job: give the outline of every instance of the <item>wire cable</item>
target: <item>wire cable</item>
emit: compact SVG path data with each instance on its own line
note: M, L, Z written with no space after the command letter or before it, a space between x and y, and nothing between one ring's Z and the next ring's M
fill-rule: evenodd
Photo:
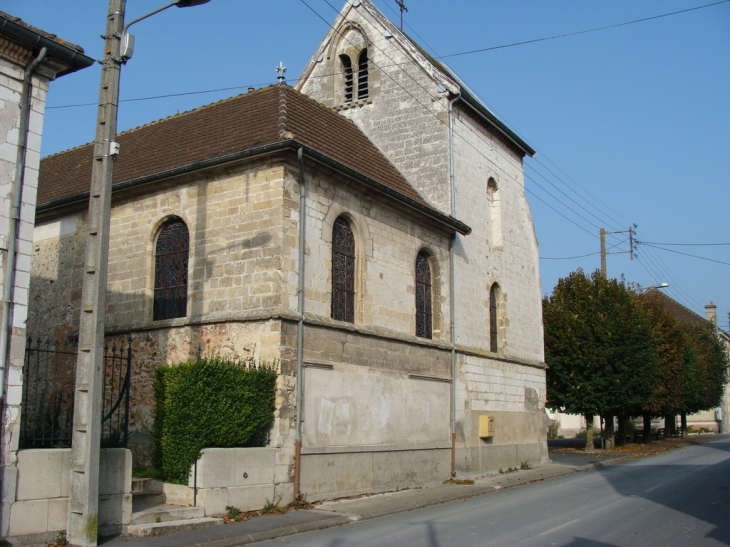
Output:
M730 0L720 0L720 1L695 7L638 19L601 27L557 35L533 39L517 42L462 52L445 55L439 58L443 59L502 49L524 45L574 36L595 32L626 26L639 23L658 19L711 7L726 3Z

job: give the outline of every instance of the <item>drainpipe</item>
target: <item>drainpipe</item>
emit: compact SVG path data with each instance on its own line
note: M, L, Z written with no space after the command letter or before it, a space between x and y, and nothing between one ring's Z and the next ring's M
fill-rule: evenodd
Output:
M301 422L303 399L303 344L304 334L303 330L304 310L305 236L306 202L306 188L303 157L303 147L299 147L297 154L299 166L300 198L299 247L298 299L298 313L299 317L297 329L297 372L296 395L296 425L295 448L294 477L294 498L299 499L301 495L300 487L302 431Z
M455 346L456 342L455 323L455 285L454 262L454 246L458 234L455 232L449 245L450 283L450 329L451 351L451 466L451 476L453 479L456 475L455 453L456 449L456 357ZM453 105L462 98L460 92L448 103L449 133L449 156L450 168L451 216L456 219L455 173L454 148L454 126Z
M0 395L4 402L5 390L5 380L9 358L8 350L10 334L12 330L12 305L14 296L17 238L19 230L20 212L24 179L31 108L32 90L31 79L36 69L46 56L47 48L43 47L34 61L29 65L25 71L22 87L20 107L19 140L16 159L16 167L12 190L13 199L8 230L7 256L4 280L4 288L1 323L0 328Z

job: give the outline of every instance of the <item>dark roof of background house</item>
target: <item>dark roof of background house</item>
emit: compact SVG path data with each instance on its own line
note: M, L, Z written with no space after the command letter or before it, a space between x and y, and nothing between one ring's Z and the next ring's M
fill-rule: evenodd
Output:
M276 85L234 97L133 129L117 136L121 151L114 165L114 185L135 180L243 151L290 140L295 141L377 182L420 205L432 208L404 177L352 122L286 85ZM88 193L90 187L93 144L86 145L47 157L41 160L38 193L38 206L76 195Z
M659 291L655 291L656 295L665 306L674 313L675 317L680 321L686 323L691 323L708 327L712 327L712 324L705 318L690 310L669 296Z

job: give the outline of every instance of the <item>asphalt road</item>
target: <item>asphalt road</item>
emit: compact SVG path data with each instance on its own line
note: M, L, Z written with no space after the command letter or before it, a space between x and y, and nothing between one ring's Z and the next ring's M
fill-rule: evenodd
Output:
M297 535L258 544L262 546L285 545L329 547L391 546L425 547L498 546L567 546L612 547L730 545L730 441L719 441L675 450L651 457L608 466L460 501L316 532Z

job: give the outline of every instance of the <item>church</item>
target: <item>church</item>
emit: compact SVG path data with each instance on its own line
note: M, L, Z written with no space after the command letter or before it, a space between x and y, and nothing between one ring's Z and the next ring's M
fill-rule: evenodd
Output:
M525 463L535 467L547 461L543 338L537 240L524 187L523 158L536 152L494 115L454 73L425 53L367 0L348 1L293 88L283 81L119 134L120 154L114 166L106 326L108 335L132 335L130 444L137 468L149 463L153 405L152 383L156 367L192 359L199 351L279 363L276 409L268 446L275 449L274 492L285 503L301 493L314 500L437 483L452 477L474 477ZM46 158L41 161L32 261L28 329L34 334L69 340L78 334L92 156L91 143Z

